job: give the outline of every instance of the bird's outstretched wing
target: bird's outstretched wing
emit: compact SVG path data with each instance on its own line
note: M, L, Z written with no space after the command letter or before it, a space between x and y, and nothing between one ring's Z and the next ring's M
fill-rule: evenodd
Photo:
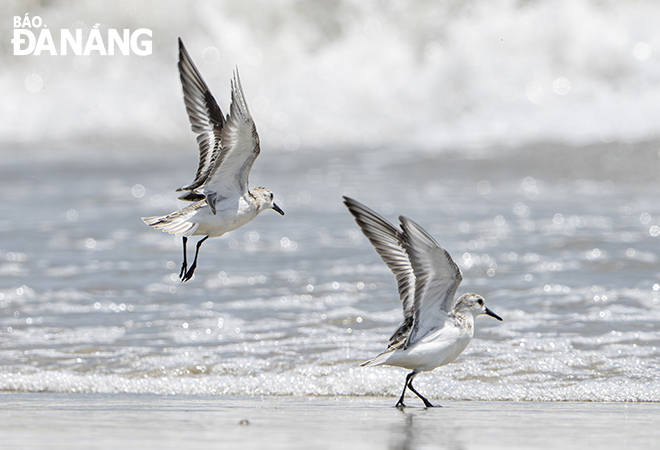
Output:
M231 195L244 195L249 191L248 184L249 173L255 160L260 152L259 138L257 133L255 124L249 112L237 68L231 83L231 100L230 113L227 117L222 131L221 148L215 166L204 187L204 191L210 204L213 197L225 197Z
M431 235L413 221L405 217L399 216L402 229L402 242L410 261L415 275L414 314L414 323L403 348L409 347L420 339L437 324L437 317L448 314L453 310L455 293L462 279L460 270L446 250L435 241Z
M199 163L195 178L191 183L176 190L179 191L191 191L179 197L183 200L196 201L203 198L202 194L198 194L193 191L204 185L213 171L220 152L220 143L225 122L222 112L201 75L197 69L180 38L179 39L179 60L178 64L184 97L184 101L191 125L192 131L197 134L197 140L199 148Z
M382 259L393 273L397 283L399 296L402 302L404 317L403 322L390 339L389 347L395 346L407 338L411 326L413 322L413 306L415 287L415 279L411 263L402 243L402 233L383 217L365 205L349 197L343 197L346 205L364 234L372 244Z

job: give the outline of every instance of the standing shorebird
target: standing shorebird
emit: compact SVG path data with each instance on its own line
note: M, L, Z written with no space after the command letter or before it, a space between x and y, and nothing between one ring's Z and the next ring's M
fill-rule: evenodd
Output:
M446 250L442 247L420 226L408 218L400 216L401 230L395 227L380 215L364 205L348 197L344 197L344 202L365 235L374 246L379 255L394 274L397 282L399 295L403 305L404 320L392 336L387 349L376 357L362 364L366 366L389 365L413 370L406 377L403 391L396 405L403 408L405 392L408 388L421 399L426 407L434 406L413 387L413 380L419 372L429 371L452 362L464 351L474 334L474 318L484 313L501 321L500 317L485 306L483 296L471 293L462 294L454 303L456 291L462 279L460 270Z
M185 282L191 279L195 271L200 247L210 237L217 237L242 226L254 219L263 210L272 209L284 216L284 212L274 201L274 194L268 189L260 187L250 190L248 186L248 176L254 162L260 152L259 139L255 124L249 112L237 68L231 81L231 100L230 113L225 117L179 38L179 69L185 103L192 129L197 135L199 150L199 164L193 182L176 190L187 192L178 198L193 204L165 216L141 218L146 224L169 233L183 236L183 261L180 273L181 282ZM193 264L188 269L186 248L188 236L204 236L197 242Z

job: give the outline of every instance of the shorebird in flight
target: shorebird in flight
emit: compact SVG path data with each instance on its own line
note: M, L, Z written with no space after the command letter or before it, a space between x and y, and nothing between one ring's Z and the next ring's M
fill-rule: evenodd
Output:
M406 217L399 216L400 230L394 226L379 214L357 201L344 196L344 202L365 235L374 246L377 252L395 276L404 315L403 321L391 337L387 350L361 365L366 366L386 365L402 367L411 370L405 380L404 389L396 405L403 408L405 392L409 389L421 399L426 407L434 406L412 386L417 373L429 371L452 362L464 351L474 334L474 317L485 314L501 321L500 317L485 306L483 296L467 292L454 301L456 291L462 279L460 270L446 250L442 247L420 226Z
M272 209L284 216L284 212L274 201L274 194L268 189L261 187L250 190L248 186L248 176L254 162L260 152L259 139L254 121L250 115L237 68L231 81L231 104L229 114L225 117L183 44L179 38L179 60L178 64L186 108L193 132L197 134L197 141L199 148L199 164L193 182L176 190L186 192L178 198L190 202L189 206L164 216L142 218L146 224L169 233L183 236L183 261L179 277L183 283L191 279L196 268L200 247L209 237L217 237L245 225L266 209ZM192 265L188 268L186 247L189 236L203 236L197 243Z

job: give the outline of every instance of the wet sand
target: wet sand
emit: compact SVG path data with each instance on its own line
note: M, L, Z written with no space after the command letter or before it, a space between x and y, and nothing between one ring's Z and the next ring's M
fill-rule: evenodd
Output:
M157 449L255 448L309 449L314 448L405 449L440 448L444 449L615 448L660 448L660 430L657 426L660 404L634 403L442 402L443 408L423 409L414 398L407 402L413 406L400 410L393 407L396 399L381 397L296 398L284 397L163 396L139 394L30 394L0 393L0 437L4 448L39 449L105 449L124 448Z

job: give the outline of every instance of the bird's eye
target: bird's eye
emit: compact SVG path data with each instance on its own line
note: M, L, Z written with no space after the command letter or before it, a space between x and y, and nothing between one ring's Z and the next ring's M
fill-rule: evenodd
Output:
M480 299L476 302L481 306L485 305L484 304L484 301L481 299Z
M270 195L271 202L273 200L274 196L274 195L272 192Z

